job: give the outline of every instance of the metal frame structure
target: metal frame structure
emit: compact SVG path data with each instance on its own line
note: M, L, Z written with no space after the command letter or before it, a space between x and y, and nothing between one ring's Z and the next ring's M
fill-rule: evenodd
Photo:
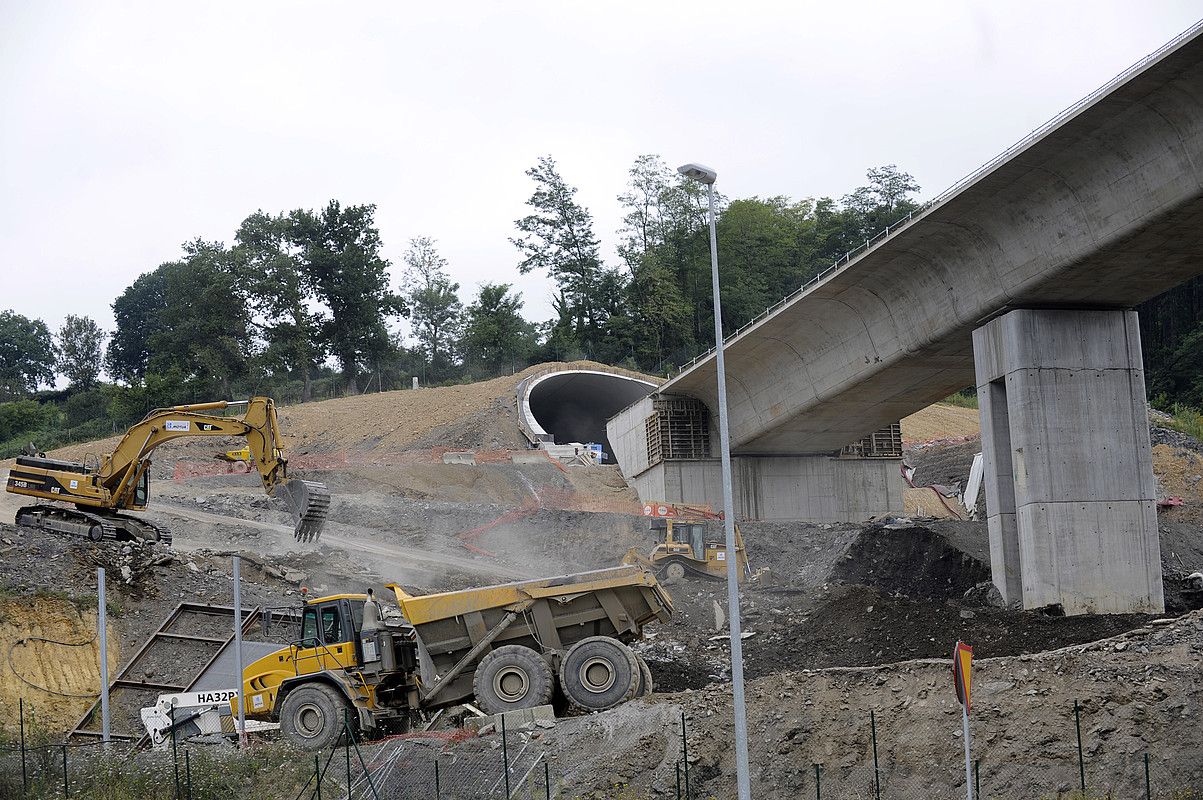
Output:
M195 683L234 641L233 626L234 606L185 602L176 606L130 659L109 685L111 706L121 705L122 694L135 691L156 691L160 693L176 693L189 691ZM131 677L135 668L152 648L163 642L172 640L205 643L213 646L213 653L182 684L139 680ZM225 627L231 632L226 637L204 636L172 630L178 625L186 627L189 615L219 616L229 620ZM102 731L85 727L98 719L100 702L96 701L81 717L68 734L68 739L101 739ZM111 731L109 738L141 745L147 737L144 731L136 732ZM242 632L247 633L262 617L262 608L255 607L243 610Z

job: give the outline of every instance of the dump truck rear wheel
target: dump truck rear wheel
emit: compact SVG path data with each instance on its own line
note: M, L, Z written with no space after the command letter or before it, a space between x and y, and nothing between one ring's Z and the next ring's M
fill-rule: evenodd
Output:
M331 746L338 740L343 728L344 711L347 707L345 699L333 688L322 684L297 687L285 696L280 713L281 730L296 745L307 750L320 750Z
M654 680L649 666L644 658L641 654L636 653L635 656L640 667L641 679L640 687L638 693L640 697L652 694L654 690Z
M561 661L559 677L561 688L568 700L576 706L587 711L601 711L610 709L634 697L641 687L641 671L636 655L625 645L611 637L597 636L584 639L572 646Z
M519 645L505 645L494 650L482 659L475 672L473 682L473 691L480 706L488 715L545 705L551 701L555 686L555 677L550 667L540 654L530 648Z

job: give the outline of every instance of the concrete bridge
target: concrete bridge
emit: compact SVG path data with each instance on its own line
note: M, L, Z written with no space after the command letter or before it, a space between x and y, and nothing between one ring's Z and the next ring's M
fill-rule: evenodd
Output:
M1144 384L1135 306L1203 272L1203 30L1198 25L946 193L897 231L881 238L727 341L727 361L732 448L736 458L736 512L744 517L840 520L901 509L898 455L888 444L847 446L968 385L980 389L994 580L1008 600L1030 607L1059 605L1068 612L1161 609L1161 576ZM716 408L714 357L708 355L609 421L608 435L623 471L644 496L718 504L716 449L674 445L665 408Z

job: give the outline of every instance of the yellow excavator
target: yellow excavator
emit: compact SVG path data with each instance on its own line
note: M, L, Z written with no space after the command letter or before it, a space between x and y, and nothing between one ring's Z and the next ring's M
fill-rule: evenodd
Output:
M38 504L18 509L15 524L87 537L91 539L140 539L170 543L170 532L146 520L119 512L144 510L148 502L150 457L155 448L175 439L189 437L244 437L267 494L286 500L296 521L296 541L309 542L318 539L329 509L330 493L324 483L287 478L287 461L280 434L274 402L268 397L254 397L247 401L220 401L155 409L128 430L111 453L79 463L48 458L43 455L19 456L7 479L6 491L64 504ZM245 405L242 417L222 416L206 412L223 410Z
M649 502L643 506L643 516L650 517L650 530L656 535L657 543L647 556L637 548L631 547L622 560L622 564L640 566L655 573L663 583L672 584L688 576L724 580L727 573L727 552L721 514L716 513L708 506L677 503ZM741 583L750 573L750 568L741 532L736 524L735 533L737 576Z

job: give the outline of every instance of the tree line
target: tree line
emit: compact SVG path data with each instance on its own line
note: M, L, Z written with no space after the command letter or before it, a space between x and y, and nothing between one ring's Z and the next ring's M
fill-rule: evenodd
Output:
M525 171L532 183L527 214L514 222L517 272L545 274L553 287L553 317L535 323L522 316L523 298L508 282L482 282L466 300L435 240L421 235L409 240L397 268L385 258L374 206L329 202L324 208L252 213L243 220L228 244L199 238L185 244L179 257L142 274L114 300L112 333L87 317L69 316L59 331L10 310L0 313L0 402L0 443L46 422L31 405L3 408L65 378L67 389L42 391L69 428L102 419L125 424L155 406L262 392L304 401L319 395L398 387L418 375L424 384L480 379L511 372L540 361L590 359L663 375L714 344L705 188L679 175L654 154L635 159L624 191L616 198L623 215L615 260L604 255L592 216L550 155ZM892 164L867 170L866 183L839 198L717 198L717 235L726 331L735 330L878 232L919 209L917 181ZM1197 279L1140 307L1151 393L1169 400L1203 405L1203 282Z

